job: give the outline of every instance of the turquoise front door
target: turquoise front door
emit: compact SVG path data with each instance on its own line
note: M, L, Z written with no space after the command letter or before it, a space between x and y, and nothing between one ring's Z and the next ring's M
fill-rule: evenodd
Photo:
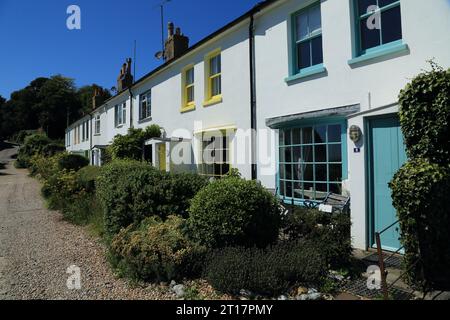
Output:
M381 231L390 226L398 220L396 212L392 204L391 190L388 185L397 171L407 161L403 137L397 116L388 117L373 119L369 121L370 167L370 190L369 195L371 218L371 233L370 238L373 246L375 246L375 233ZM381 243L384 250L393 251L397 251L400 247L400 231L398 223L381 235Z

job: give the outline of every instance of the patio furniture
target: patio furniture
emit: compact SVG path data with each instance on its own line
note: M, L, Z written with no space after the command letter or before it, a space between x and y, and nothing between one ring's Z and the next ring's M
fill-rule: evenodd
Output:
M316 209L318 208L320 211L330 213L341 213L349 211L350 197L337 194L333 193L329 193L322 202L318 202L309 200L304 201L304 205L309 208Z

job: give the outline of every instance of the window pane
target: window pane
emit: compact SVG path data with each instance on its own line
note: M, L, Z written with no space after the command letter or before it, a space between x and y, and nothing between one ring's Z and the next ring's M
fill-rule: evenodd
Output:
M293 195L292 190L293 192L292 182L286 181L286 197L287 197L291 198Z
M190 69L186 72L186 84L189 85L190 85L194 83L194 69L192 68Z
M304 183L304 196L305 200L313 200L315 198L315 194L314 185L313 183Z
M312 59L312 65L322 64L323 62L323 55L322 40L322 36L320 36L315 38L311 41Z
M298 199L303 199L303 184L300 182L294 182L294 197Z
M328 162L342 162L342 152L341 145L339 144L335 145L328 145Z
M328 126L328 142L341 142L341 126L339 125L332 125Z
M194 87L192 86L187 89L187 102L190 103L188 102L193 102L195 98L194 95Z
M302 40L308 37L309 33L308 26L308 17L307 12L304 12L302 13L296 17L296 28L297 32L296 39L298 41Z
M315 200L324 200L328 194L328 186L327 184L317 183L319 184L315 184L316 192Z
M279 171L280 169L279 173L280 179L285 179L285 171L284 164L283 164L279 166Z
M306 162L313 162L313 147L311 146L306 146L304 147L303 148L303 161Z
M320 146L315 146L315 162L326 162L327 157L326 150L327 150L326 145L318 145Z
M302 129L302 143L305 144L312 144L312 129L311 127L307 127Z
M399 0L379 0L378 2L380 3L378 4L380 8L381 8L388 5L398 1Z
M302 165L297 163L293 164L293 180L298 180L296 181L302 180Z
M285 175L286 179L291 180L292 178L292 165L288 164L286 164L285 167Z
M342 180L342 165L331 164L330 166L329 164L329 181L332 182L341 182Z
M221 71L221 55L218 55L212 58L211 57L210 64L210 75L214 75L220 73Z
M286 149L285 147L285 162L292 162L292 149L291 147L287 147Z
M342 185L340 184L331 184L329 185L330 189L330 192L337 194L342 194Z
M362 15L367 13L370 6L377 5L377 0L358 0L358 9L359 15Z
M321 28L321 14L320 5L314 7L309 10L309 30L310 34L314 33L315 32L320 32Z
M280 146L283 146L284 144L284 130L280 130L279 133L279 142Z
M291 145L291 131L289 130L285 130L284 133L284 145Z
M326 143L326 131L327 127L325 126L319 126L314 128L314 142L315 144L322 143Z
M302 144L301 143L301 129L293 129L292 132L292 137L293 143L291 144L296 145Z
M301 147L293 147L293 162L300 162L302 161L301 152Z
M327 180L327 165L315 165L315 181L319 181L326 182Z
M297 45L298 53L298 68L301 69L306 68L311 66L311 43L310 41L306 41Z
M281 196L285 196L285 183L284 181L280 181L280 194Z
M221 94L221 76L218 76L212 79L211 90L212 96L216 96Z
M401 13L400 5L381 13L381 18L382 34L383 44L384 44L402 39Z
M301 180L306 181L314 181L313 169L313 165L312 164L302 165L303 173L303 177L300 175L303 179Z
M380 30L376 29L372 30L368 28L367 22L368 18L364 18L366 19L361 20L360 24L361 42L361 48L362 50L366 50L380 45Z

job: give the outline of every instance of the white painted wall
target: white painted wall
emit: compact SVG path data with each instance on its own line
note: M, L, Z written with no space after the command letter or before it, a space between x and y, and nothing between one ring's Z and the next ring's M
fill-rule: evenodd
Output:
M289 62L288 57L290 38L290 15L315 1L298 0L285 2L274 10L266 12L256 20L256 59L257 81L258 125L259 129L266 129L265 122L268 118L354 104L359 104L362 111L379 108L396 102L399 93L409 80L429 66L426 61L432 58L445 68L450 67L450 1L444 0L427 1L401 0L403 39L410 49L408 54L389 58L353 68L346 62L352 58L352 19L350 15L351 0L332 1L328 0L321 0L324 65L328 71L324 75L304 79L293 84L287 84L284 80L289 74ZM359 248L367 247L366 238L365 161L365 152L363 144L359 154L353 154L354 143L348 140L348 152L349 184L352 195L353 229L354 245ZM260 166L258 175L265 186L275 188L275 166L268 170ZM363 129L364 117L372 115L370 113L351 118L348 125L357 124ZM258 162L267 161L276 164L276 154L270 159L261 156ZM376 113L386 113L395 112L395 108L389 108ZM369 106L369 93L372 101Z

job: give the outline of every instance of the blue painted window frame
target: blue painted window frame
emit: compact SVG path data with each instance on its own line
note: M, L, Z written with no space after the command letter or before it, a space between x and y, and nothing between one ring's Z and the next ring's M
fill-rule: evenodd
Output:
M313 137L313 144L299 145L295 144L287 145L282 145L278 141L278 153L276 182L278 197L286 203L302 206L307 199L302 198L290 197L281 194L281 183L289 182L293 183L301 180L285 179L281 179L280 174L280 166L287 163L296 163L294 162L281 162L280 154L281 148L297 146L313 146L313 151L315 145L322 145L327 146L327 151L329 145L341 145L341 154L342 176L341 185L342 187L342 182L348 178L348 161L347 138L347 120L343 118L328 117L327 119L323 118L311 120L300 121L294 124L287 125L279 129L279 131L293 129L299 129L307 127L337 125L341 126L341 143L328 143L328 129L327 132L327 142L316 144ZM321 162L316 162L322 165L339 164L338 162L329 162L328 151L327 152L327 160L325 163ZM329 170L327 170L327 187L329 192L329 185L335 183L329 180ZM313 168L314 181L311 183L324 183L321 181L315 181L315 171ZM319 200L309 200L307 201L318 202L322 202ZM313 158L314 167L316 163ZM294 189L293 194L294 196Z
M312 65L306 68L299 68L298 61L298 54L297 45L305 42L309 42L318 37L322 37L322 44L323 42L323 37L322 22L321 25L320 32L308 35L308 37L304 39L300 40L296 40L297 30L297 25L296 20L299 15L315 7L319 7L321 15L321 2L317 1L291 14L291 50L290 73L289 77L284 80L287 82L306 77L327 71L326 70L323 63ZM323 55L323 43L322 45L322 57ZM311 57L312 60L312 54Z
M360 24L361 20L366 18L375 12L364 13L360 13L358 7L358 0L353 0L353 4L355 36L355 47L354 58L367 55L367 56L378 55L382 54L391 49L398 46L398 49L402 49L404 47L402 39L387 43L383 43L382 32L380 32L380 45L364 50L362 48L361 33ZM382 7L379 7L380 13L391 9L398 6L399 8L401 5L401 0L398 0L390 4ZM381 26L382 31L383 26ZM403 38L403 31L402 36ZM377 1L378 6L378 0Z

